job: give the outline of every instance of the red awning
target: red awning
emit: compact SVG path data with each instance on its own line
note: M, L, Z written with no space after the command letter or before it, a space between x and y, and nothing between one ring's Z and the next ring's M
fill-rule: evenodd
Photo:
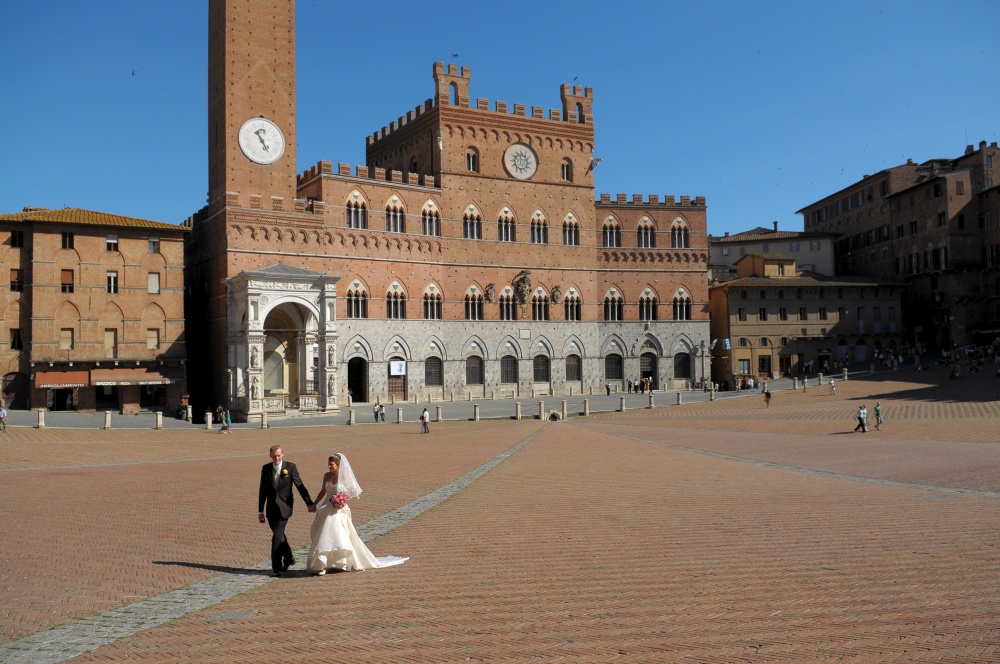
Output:
M106 369L96 368L90 371L93 386L138 385L164 385L179 382L182 378L182 367L165 367L156 369L148 368L120 368Z
M35 385L36 389L68 388L79 387L86 387L90 385L88 371L46 372L38 371L35 375Z

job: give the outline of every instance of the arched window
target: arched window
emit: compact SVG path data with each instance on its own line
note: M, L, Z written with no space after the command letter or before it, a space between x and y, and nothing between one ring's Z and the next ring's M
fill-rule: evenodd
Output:
M566 381L582 381L582 361L579 355L571 354L566 357Z
M348 202L346 206L346 227L352 229L367 229L367 210L364 202Z
M549 299L547 295L540 295L536 294L532 296L532 320L539 321L549 320Z
M611 293L604 298L604 321L619 321L623 320L623 299L618 293Z
M441 358L437 357L430 357L425 359L425 385L430 386L443 386L443 363Z
M637 231L637 246L640 248L656 248L655 233L655 228L648 218L643 218L640 222Z
M602 246L608 248L616 248L621 247L621 228L617 221L610 216L607 221L603 224L602 231Z
M518 366L517 359L511 355L506 355L501 358L500 367L501 376L499 381L503 384L514 384L518 383Z
M673 320L691 320L691 300L688 294L684 290L680 290L675 295L673 301Z
M689 248L689 231L686 223L682 220L679 219L674 221L671 227L671 248Z
M440 223L440 218L439 214L436 210L429 207L425 207L421 214L421 226L422 234L428 236L441 236Z
M530 223L530 241L534 244L548 244L547 227L547 223L540 212L536 212L533 216Z
M499 314L500 320L516 320L516 304L514 298L510 295L502 294L499 298Z
M764 337L763 337L761 338L760 339L760 343L761 347L766 347L770 345L770 342L768 338Z
M364 290L358 289L352 289L348 291L346 298L347 310L347 318L368 318L368 295Z
M498 219L498 241L503 242L516 242L516 229L514 220L506 210L503 215L501 214Z
M477 148L469 147L466 153L466 163L467 171L478 173L479 171L479 154Z
M619 354L610 354L605 357L605 379L609 381L614 380L622 380L623 376L623 367L622 356Z
M691 379L690 360L691 356L687 353L676 353L673 358L673 375L675 379Z
M449 101L450 105L457 106L458 104L458 87L456 83L453 82L449 84Z
M386 295L386 319L406 319L405 308L406 299L404 293L388 292Z
M410 165L409 170L410 173L418 173L418 166L417 161L415 157L411 157Z
M483 320L483 304L484 300L481 294L476 293L474 294L467 294L464 299L465 309L465 320Z
M571 160L567 158L564 158L561 163L561 179L566 182L573 182L573 168Z
M386 232L405 233L405 211L401 206L393 205L386 206Z
M582 103L577 103L575 108L577 121L579 123L585 123L585 117Z
M564 318L568 321L577 321L582 320L582 306L580 297L573 292L571 292L564 297Z
M434 293L425 293L423 297L423 303L424 319L431 320L441 319L442 315L442 299L440 294Z
M470 206L470 210L463 216L463 237L467 239L482 239L482 224L481 217L478 212L474 207Z
M543 355L536 355L533 360L533 382L538 383L550 382L550 358Z
M654 296L645 294L639 298L639 321L654 321L658 320L658 299Z
M476 356L471 356L466 359L466 385L484 385L484 363L483 358Z
M580 243L579 224L573 221L567 221L563 223L563 244L570 246L578 246Z

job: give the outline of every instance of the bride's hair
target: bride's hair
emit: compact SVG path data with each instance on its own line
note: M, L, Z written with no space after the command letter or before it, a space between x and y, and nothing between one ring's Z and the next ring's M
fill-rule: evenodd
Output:
M340 463L340 458L341 458L339 454L333 454L335 455L331 455L328 459L328 462L332 461L335 462Z

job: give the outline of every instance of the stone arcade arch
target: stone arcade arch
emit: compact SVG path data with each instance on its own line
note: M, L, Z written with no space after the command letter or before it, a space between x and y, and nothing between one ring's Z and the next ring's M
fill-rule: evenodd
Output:
M326 275L278 263L261 269L245 271L227 280L227 350L226 395L235 420L265 413L284 414L287 408L303 412L338 411L337 401L336 320L335 304L338 276Z

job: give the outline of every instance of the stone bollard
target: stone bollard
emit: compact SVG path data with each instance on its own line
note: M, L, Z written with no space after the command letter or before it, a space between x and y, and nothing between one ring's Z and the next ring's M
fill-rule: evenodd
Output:
M390 397L390 405L395 405L396 401L396 396L395 394L391 394Z
M193 409L191 405L186 406L186 411L185 418L188 423L192 422L193 416Z
M844 381L848 380L848 370L846 367L843 369L843 373L842 380L844 380Z
M492 400L496 400L496 390L492 390L491 393L491 398Z
M544 401L539 401L538 406L538 414L539 420L544 420L545 418L544 407Z
M520 402L515 402L515 419L516 421L520 421L522 419L521 404Z
M573 396L574 394L574 389L571 385L569 388L569 396Z
M37 428L44 429L45 427L44 409L40 408L37 411Z
M401 408L397 408L397 417L396 424L403 423L404 419L403 418L403 409Z
M682 398L682 393L678 391L676 401L677 405L681 405L683 403Z
M436 406L436 413L435 417L436 417L435 421L438 422L442 422L443 420L443 410L441 406Z
M269 428L268 415L266 412L261 412L261 424L260 428L265 429Z
M206 411L205 416L205 430L212 430L212 422L213 416L211 411Z
M155 430L163 430L163 417L162 412L158 411L155 414Z
M104 426L102 427L106 430L111 429L111 419L112 411L105 411Z
M568 416L567 405L567 400L561 400L561 418L565 420Z
M348 416L348 420L347 425L356 425L356 413L355 409L349 409ZM266 419L262 418L262 429L266 421Z
M649 409L653 409L654 407L654 397L652 393L650 393L648 397L648 404L647 408Z
M710 401L715 401L716 399L716 394L717 390L713 388L711 392L710 393Z
M467 400L471 402L473 399L472 391L470 389L467 394Z
M625 397L619 397L619 407L618 412L624 412L625 410Z
M480 421L480 404L473 404L473 421L477 422Z
M455 394L453 390L450 394L450 400L453 404L455 400Z
M871 364L870 365L870 375L874 375L876 367L877 366L873 363Z
M821 371L818 376L818 385L822 385L824 382L824 375ZM766 392L766 388L765 386L765 390Z
M590 415L589 406L589 399L584 399L583 404L583 416L586 416L585 417Z
M793 390L797 390L799 386L798 383L798 379L797 377L793 377Z

